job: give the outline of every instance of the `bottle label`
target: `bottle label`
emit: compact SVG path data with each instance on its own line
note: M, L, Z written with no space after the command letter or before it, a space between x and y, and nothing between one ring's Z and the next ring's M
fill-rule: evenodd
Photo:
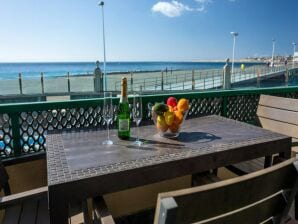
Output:
M119 130L120 132L129 131L129 119L119 119Z

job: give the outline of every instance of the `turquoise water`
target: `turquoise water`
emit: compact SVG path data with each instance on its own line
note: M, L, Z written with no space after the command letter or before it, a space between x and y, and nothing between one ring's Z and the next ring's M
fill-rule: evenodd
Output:
M95 62L63 62L59 63L0 63L0 79L17 79L20 72L25 77L40 77L40 73L43 72L45 76L49 77L54 76L59 76L64 75L69 71L71 75L84 74L92 74L95 67ZM220 69L224 66L225 62L107 62L106 69L107 73L121 72L138 71L158 71L167 69L169 70L179 70L202 69ZM246 63L245 62L246 66L259 64L261 63ZM235 63L235 67L240 67L241 63ZM103 63L100 64L101 69L103 69Z

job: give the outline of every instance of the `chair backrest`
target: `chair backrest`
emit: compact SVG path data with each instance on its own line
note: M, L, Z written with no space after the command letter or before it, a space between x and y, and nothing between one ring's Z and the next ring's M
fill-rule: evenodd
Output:
M260 98L257 113L259 120L263 128L283 134L290 136L294 138L298 138L298 99L285 98L266 95L261 95Z
M7 172L1 160L0 161L0 192L3 188L4 192L5 195L10 195L11 193L11 192L8 180L9 180L9 177Z
M298 161L291 159L266 169L257 172L212 184L205 185L198 187L159 194L157 204L155 216L155 224L198 223L218 224L233 223L249 224L254 223L261 223L265 221L275 223L280 223L287 215L295 196L298 183Z

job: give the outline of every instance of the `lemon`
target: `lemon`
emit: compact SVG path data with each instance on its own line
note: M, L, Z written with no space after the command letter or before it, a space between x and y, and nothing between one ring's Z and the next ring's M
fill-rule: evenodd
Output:
M168 111L164 113L164 115L165 121L167 125L171 125L174 121L174 113L170 111Z

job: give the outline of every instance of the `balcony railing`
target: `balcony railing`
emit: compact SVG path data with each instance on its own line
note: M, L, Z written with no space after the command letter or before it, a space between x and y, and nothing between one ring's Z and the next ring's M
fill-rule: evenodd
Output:
M88 99L86 100L76 100L60 102L45 102L10 104L4 104L0 105L0 157L7 163L13 163L20 160L27 160L44 156L46 148L46 135L48 131L57 129L104 128L105 123L101 115L102 99ZM151 114L147 106L152 103L165 101L169 96L174 96L178 98L186 98L190 100L191 107L188 114L188 118L214 114L224 116L229 118L254 124L257 124L256 111L260 94L276 95L293 98L298 98L298 87L278 87L276 88L267 88L236 90L196 92L156 95L149 95L143 96L143 109L144 123L151 123ZM114 98L114 104L117 105L119 100ZM116 116L111 124L115 127ZM115 106L115 115L117 111L117 106Z

